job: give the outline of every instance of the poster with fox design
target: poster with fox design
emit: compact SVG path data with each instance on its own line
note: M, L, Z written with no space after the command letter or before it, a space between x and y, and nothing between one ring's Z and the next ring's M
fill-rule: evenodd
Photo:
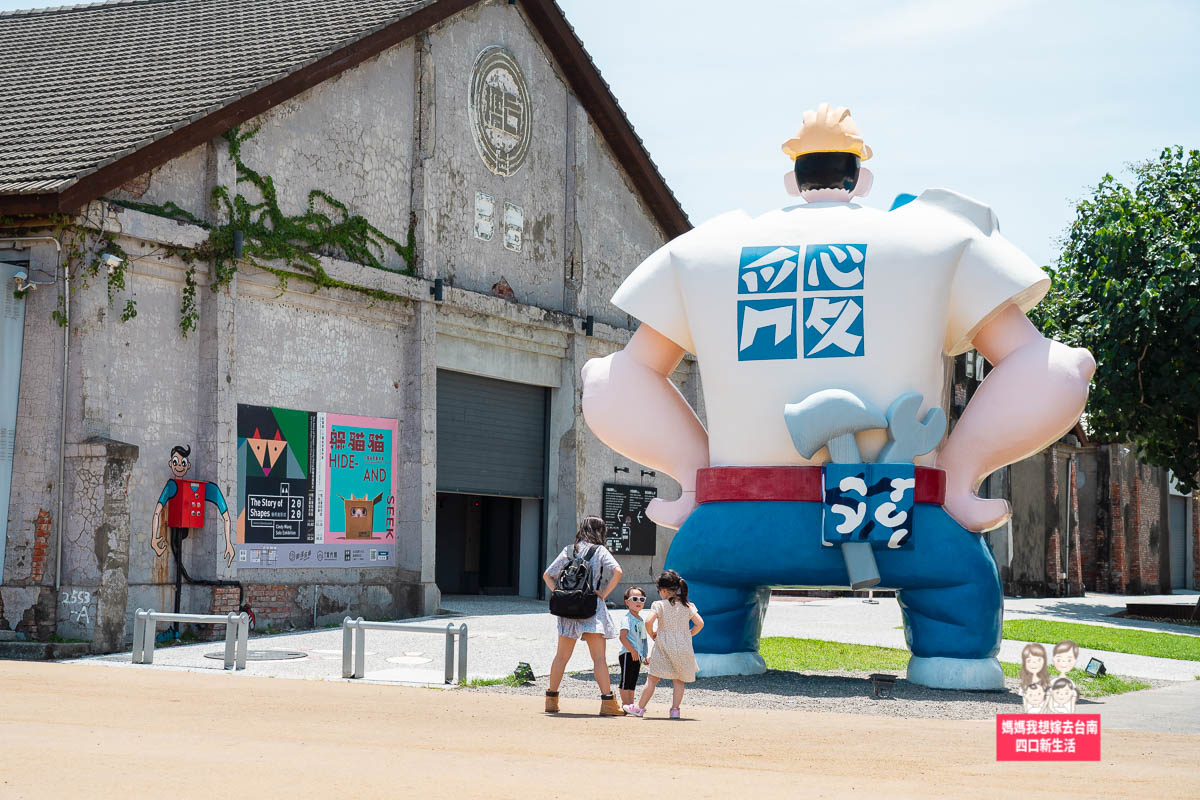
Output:
M244 568L308 568L392 566L396 563L395 549L397 512L398 420L239 404L237 419L238 443L238 507L235 567Z

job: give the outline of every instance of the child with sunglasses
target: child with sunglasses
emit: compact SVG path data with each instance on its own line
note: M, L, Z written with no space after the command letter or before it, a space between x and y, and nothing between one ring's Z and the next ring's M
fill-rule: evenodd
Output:
M623 705L632 704L638 679L642 665L648 663L648 639L641 613L644 608L646 596L643 590L635 586L630 586L624 593L624 601L628 611L621 621L619 638L621 647L618 657L620 668L620 676L619 689Z

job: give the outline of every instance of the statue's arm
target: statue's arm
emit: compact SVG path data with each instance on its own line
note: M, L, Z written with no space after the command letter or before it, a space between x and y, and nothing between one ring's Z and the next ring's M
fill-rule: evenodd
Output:
M1073 348L1043 337L1016 305L1010 305L982 328L971 341L975 347L994 367L975 393L938 457L937 465L947 471L946 511L960 524L972 531L985 531L1002 525L1010 516L1009 504L1001 499L981 499L974 494L981 481L993 471L1040 451L1071 429L1085 407L1090 380L1096 363L1087 349Z
M642 324L624 349L604 358L590 360L584 365L582 405L585 420L597 437L612 449L636 462L669 475L681 484L683 495L676 501L654 500L647 508L648 516L663 527L678 528L695 506L696 470L708 466L708 436L696 414L668 377L686 353L678 345L649 326Z

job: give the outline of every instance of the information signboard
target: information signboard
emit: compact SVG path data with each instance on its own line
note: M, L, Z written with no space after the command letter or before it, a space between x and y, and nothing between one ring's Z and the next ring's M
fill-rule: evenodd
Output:
M613 554L640 555L656 555L657 525L645 515L645 508L657 495L657 487L603 484L602 515L607 528L606 545Z

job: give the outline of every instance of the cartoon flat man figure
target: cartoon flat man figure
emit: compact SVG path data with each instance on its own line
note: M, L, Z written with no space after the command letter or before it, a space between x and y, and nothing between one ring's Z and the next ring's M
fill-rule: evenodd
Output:
M185 477L190 468L190 447L178 444L172 448L169 465L173 478L165 483L153 515L152 524L152 546L157 556L161 557L167 552L168 544L160 525L163 509L168 508L168 526L172 528L174 539L173 544L177 549L189 530L204 527L204 506L206 502L214 504L221 515L224 525L225 550L224 556L229 567L236 556L231 537L231 521L225 500L217 484L210 481L187 480Z
M911 656L907 679L930 687L1002 690L1005 680L998 659L1003 596L995 562L979 532L1001 526L1010 515L1006 501L977 498L975 491L988 473L1038 451L1070 429L1083 409L1095 363L1089 353L1045 339L1024 316L1048 290L1049 278L1001 234L989 207L946 189L932 189L890 213L860 206L851 199L867 194L873 177L860 163L872 157L847 109L821 105L782 148L794 162L789 184L806 201L752 218L741 210L720 216L667 243L633 271L611 300L642 323L624 350L584 365L583 413L592 431L611 448L653 469L663 469L682 485L679 500L654 499L646 511L656 523L678 530L664 564L684 576L708 624L694 642L701 675L748 674L766 669L756 649L771 584L850 585L845 544L863 545L883 587L897 588ZM944 422L946 358L975 348L994 366L946 441L940 444ZM707 430L668 377L687 352L694 353L702 373ZM839 402L805 405L833 391ZM815 450L800 441L830 444Z

